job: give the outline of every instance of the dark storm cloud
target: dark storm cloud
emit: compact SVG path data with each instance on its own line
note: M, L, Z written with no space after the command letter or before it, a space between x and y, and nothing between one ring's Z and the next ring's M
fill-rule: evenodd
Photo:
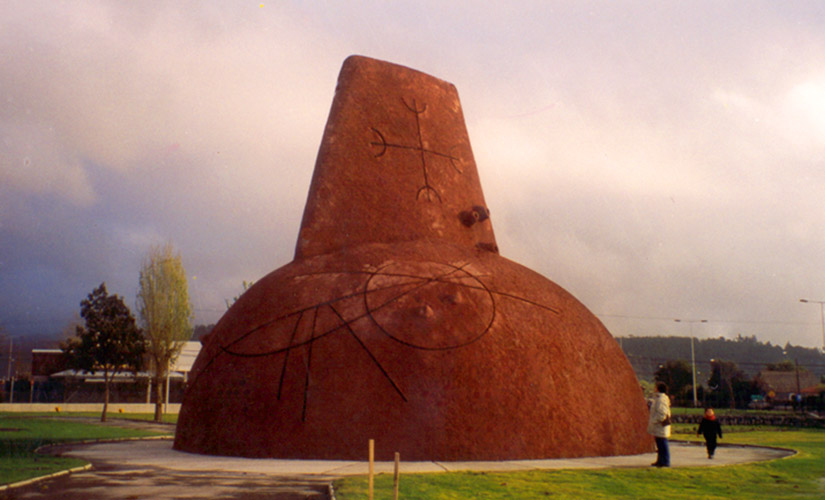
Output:
M749 334L778 343L821 344L817 310L798 298L824 299L825 213L819 208L825 187L825 38L820 3L705 2L682 4L639 2L495 2L472 8L460 2L372 3L325 5L279 2L215 4L157 2L150 8L90 1L67 4L9 1L0 8L0 294L0 323L13 332L60 331L86 293L103 280L132 305L141 261L150 246L170 239L182 252L199 322L215 321L244 280L255 280L290 260L317 151L341 62L353 52L404 64L453 82L458 88L494 227L503 255L530 266L570 290L603 319L614 334L686 334L671 318L698 317L711 320L698 336Z

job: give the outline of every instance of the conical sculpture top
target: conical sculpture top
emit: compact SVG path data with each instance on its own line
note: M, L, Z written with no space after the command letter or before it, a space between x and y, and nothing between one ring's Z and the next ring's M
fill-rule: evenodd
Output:
M336 94L317 160L296 250L296 259L326 253L366 243L389 243L427 239L447 241L464 246L495 249L495 239L490 224L474 224L487 219L484 199L457 92L453 85L418 71L354 55L346 61L340 75Z
M192 452L256 457L362 459L367 441L374 438L378 460L389 460L397 450L405 460L495 460L630 454L651 451L653 439L645 433L647 409L635 375L620 348L596 317L565 290L538 274L499 255L489 213L485 203L456 90L451 84L402 66L353 55L344 64L317 161L293 261L262 278L232 306L205 341L192 372L177 426L175 448Z

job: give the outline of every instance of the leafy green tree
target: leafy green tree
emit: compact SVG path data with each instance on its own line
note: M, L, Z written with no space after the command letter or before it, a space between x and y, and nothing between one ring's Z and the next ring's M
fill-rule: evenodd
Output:
M234 303L238 301L243 294L244 293L251 288L255 281L249 281L243 280L242 285L244 290L239 295L234 297L231 302L226 298L225 301L227 309L229 309Z
M104 282L94 290L81 303L81 316L85 321L85 325L77 325L75 336L62 343L61 347L70 366L75 369L93 373L102 372L104 381L104 404L100 421L106 422L110 391L110 384L115 374L128 370L135 372L142 369L145 350L144 339L136 324L134 317L120 296L108 294Z
M175 253L172 244L152 247L146 257L139 277L138 305L142 326L146 336L149 354L152 362L156 401L154 419L158 422L162 420L165 381L171 366L179 355L185 341L190 339L192 332L191 324L192 310L188 295L188 288L185 271L179 253Z
M750 396L756 392L753 383L743 371L739 369L736 363L729 361L711 360L711 375L708 381L708 386L711 391L711 401L718 407L729 405L731 409L738 407L745 408L750 399Z
M686 400L689 392L692 400L692 371L691 366L687 361L681 360L675 361L667 361L665 364L661 365L654 375L656 382L664 382L668 387L668 392L676 397L682 405Z
M645 380L640 380L639 383L645 399L650 399L654 395L655 391L655 383Z
M769 371L792 372L797 370L797 365L793 361L789 360L784 360L777 363L770 363L766 365L766 370Z

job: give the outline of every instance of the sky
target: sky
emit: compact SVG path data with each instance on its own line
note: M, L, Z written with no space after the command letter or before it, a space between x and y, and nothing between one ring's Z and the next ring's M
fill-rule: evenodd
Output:
M197 324L216 323L244 281L254 281L291 261L309 184L341 64L348 55L359 54L408 66L456 85L501 255L534 269L578 297L617 336L663 335L734 338L751 335L764 342L822 347L821 305L799 301L825 299L825 2L534 1L303 2L273 1L130 2L6 0L0 4L0 327L7 336L56 335L78 319L79 303L102 281L135 311L139 269L151 246L171 242L183 257Z

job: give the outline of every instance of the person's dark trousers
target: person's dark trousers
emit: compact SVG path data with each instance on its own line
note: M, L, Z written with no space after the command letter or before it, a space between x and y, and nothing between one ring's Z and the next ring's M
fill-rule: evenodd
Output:
M655 440L657 448L657 460L655 464L657 466L670 466L670 460L668 440L667 438L656 437Z
M709 458L712 458L714 454L717 447L717 442L716 437L714 434L713 436L706 438L706 446Z

